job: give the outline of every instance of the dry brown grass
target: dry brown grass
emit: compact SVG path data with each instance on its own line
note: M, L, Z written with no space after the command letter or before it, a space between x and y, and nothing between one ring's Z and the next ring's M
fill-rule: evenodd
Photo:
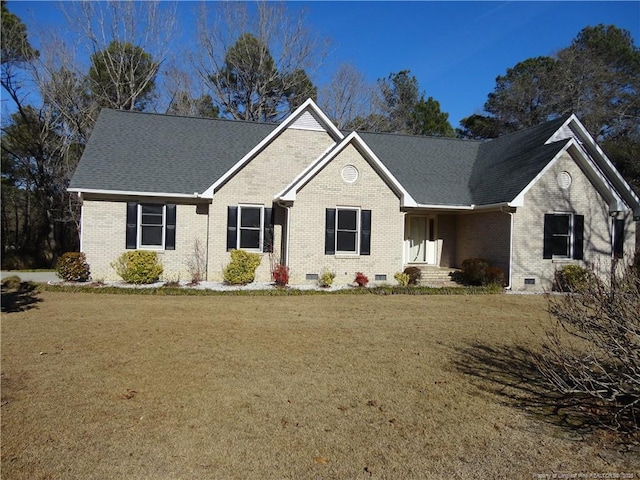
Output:
M409 296L163 297L45 292L27 308L2 315L2 479L70 478L74 479L313 478L531 478L540 472L638 472L640 465L637 454L624 453L617 439L591 434L556 421L562 416L548 415L549 399L542 396L526 352L539 346L542 327L549 321L542 296Z

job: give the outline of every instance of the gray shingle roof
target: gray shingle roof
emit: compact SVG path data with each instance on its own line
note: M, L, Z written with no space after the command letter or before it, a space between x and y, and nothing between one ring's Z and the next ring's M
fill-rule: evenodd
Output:
M360 136L382 162L418 203L428 205L469 205L473 202L467 185L472 171L473 162L482 143L475 141L466 141L448 138L423 137L391 134L367 133L359 133Z
M151 114L104 109L100 114L84 153L70 183L70 188L85 190L89 189L142 192L185 194L202 193L272 131L278 125L224 120Z
M100 115L79 165L71 181L70 188L81 190L100 190L183 194L202 193L275 129L278 125L215 119L209 119L118 111L105 109ZM567 117L556 120L487 142L376 133L358 133L381 161L419 204L429 205L460 206L491 204L511 201L558 153L567 141L543 145L562 125Z

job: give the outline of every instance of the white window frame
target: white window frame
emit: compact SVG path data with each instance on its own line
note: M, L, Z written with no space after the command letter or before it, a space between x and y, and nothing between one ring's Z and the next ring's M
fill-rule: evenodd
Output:
M351 255L356 256L360 254L361 223L361 207L351 207L343 206L341 207L336 207L335 223L334 250L336 255ZM355 211L356 213L355 247L355 251L338 250L338 236L339 230L338 227L340 211ZM339 231L353 232L353 230L345 230L343 229Z
M567 255L562 255L552 254L552 259L565 260L572 259L573 255L574 245L573 246L574 238L574 214L571 212L554 212L553 215L558 217L563 216L569 217L568 233L560 235L561 234L552 234L552 237L568 237L568 243L567 241L568 248Z
M166 204L155 203L151 202L145 202L143 203L138 203L137 228L137 248L144 250L165 250L166 232ZM142 231L144 227L142 209L143 205L162 206L162 222L161 245L146 245L142 244ZM149 224L149 226L159 226L155 224Z
M265 209L264 205L258 204L238 204L237 217L236 248L246 250L244 251L261 253L263 252L264 236L264 223ZM243 248L240 243L242 224L242 212L243 208L248 209L260 209L259 243L258 248ZM256 230L256 227L244 227L244 230Z

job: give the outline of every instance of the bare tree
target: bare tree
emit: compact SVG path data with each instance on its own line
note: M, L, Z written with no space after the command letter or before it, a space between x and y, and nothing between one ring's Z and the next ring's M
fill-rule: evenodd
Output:
M212 10L208 4L203 4L198 27L199 48L194 60L195 66L202 80L210 90L222 113L236 119L251 120L279 120L302 102L300 97L315 96L315 90L310 81L310 77L321 65L327 52L328 42L320 39L306 27L304 11L292 14L285 3L258 2L252 5L242 2L216 2Z
M83 1L62 3L61 8L67 22L68 30L64 37L53 31L40 31L41 59L33 73L43 97L64 117L69 128L78 133L85 140L93 126L101 107L121 109L153 109L155 105L154 87L163 66L169 57L170 41L176 30L175 17L176 4L153 2L100 2ZM90 64L85 63L87 58L91 60Z
M579 281L570 286L570 292L561 296L549 297L549 311L557 320L556 328L548 331L543 353L536 360L539 369L553 388L569 398L579 401L587 414L610 427L629 431L640 430L640 276L637 263L624 268L613 266L610 284L602 283L595 274L584 275Z
M339 65L335 73L328 84L321 88L320 95L320 106L335 123L338 128L343 128L354 125L357 130L358 126L353 124L358 118L363 119L370 116L373 112L377 87L376 85L367 83L361 72L351 63L344 63Z

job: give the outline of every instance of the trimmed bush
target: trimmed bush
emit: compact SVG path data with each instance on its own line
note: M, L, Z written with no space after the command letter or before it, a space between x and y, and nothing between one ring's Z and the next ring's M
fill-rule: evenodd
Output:
M487 284L487 274L486 272L490 265L486 259L480 258L471 258L463 260L461 265L462 269L462 282L467 285L480 286Z
M403 273L408 275L409 277L408 285L410 285L414 286L418 285L421 278L421 272L420 268L416 267L406 267Z
M504 271L500 267L492 266L488 260L481 258L470 258L464 260L461 265L461 272L455 274L454 280L465 285L472 286L479 286L496 285L500 287L504 287L506 278Z
M324 269L321 274L318 280L318 282L320 287L327 288L331 286L336 276L335 272L331 271L327 269Z
M125 282L135 284L147 284L154 283L158 281L163 272L163 267L159 262L157 253L153 251L136 250L123 253L116 261L111 263L112 267L116 272Z
M593 273L588 269L579 265L572 265L564 265L561 269L555 272L554 285L554 290L564 292L569 292L582 289L588 282Z
M90 268L87 262L85 254L80 252L67 252L59 257L55 267L57 275L62 279L67 281L82 282L87 282L90 278Z
M495 266L491 266L486 269L486 283L482 285L489 285L493 284L501 286L505 286L505 276L504 271L500 268Z
M255 277L255 272L261 261L260 254L247 252L243 250L231 250L231 261L223 270L223 278L225 283L232 285L245 285L254 281Z
M404 287L408 286L410 281L410 277L409 274L401 272L396 272L394 275L394 279L397 281L400 286Z

